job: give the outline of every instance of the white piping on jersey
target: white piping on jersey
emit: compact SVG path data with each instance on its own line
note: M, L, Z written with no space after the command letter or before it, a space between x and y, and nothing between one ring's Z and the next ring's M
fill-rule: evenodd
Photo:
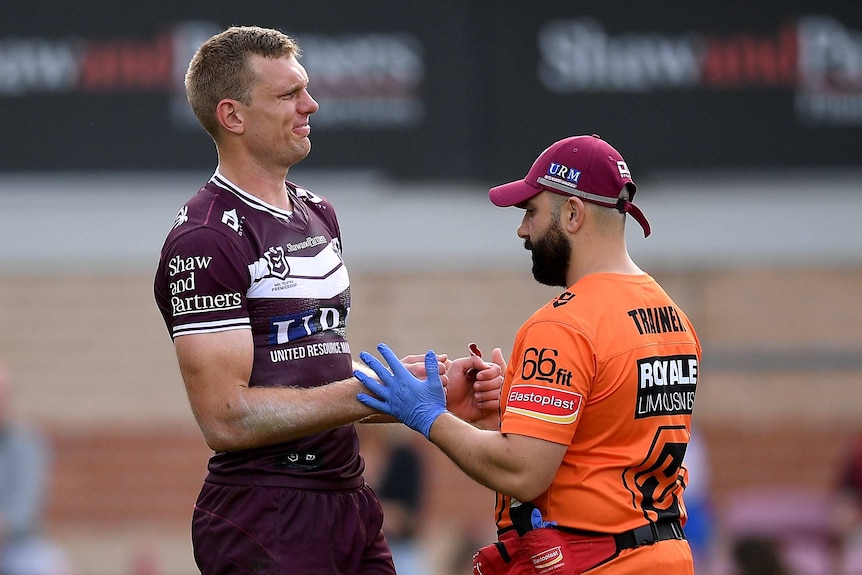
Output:
M257 197L243 190L222 175L217 168L210 181L219 187L228 191L234 194L242 201L251 207L257 210L267 212L276 217L287 220L292 217L293 211L282 209L267 203L261 200Z
M240 329L251 329L250 320L247 316L242 318L189 323L187 324L175 325L172 330L173 337L193 333L207 333L219 331L224 331Z

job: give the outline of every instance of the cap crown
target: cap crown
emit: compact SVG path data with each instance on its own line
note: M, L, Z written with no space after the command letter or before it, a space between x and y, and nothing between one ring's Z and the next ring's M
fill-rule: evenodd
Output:
M614 206L625 187L629 190L627 199L631 200L637 190L625 161L616 149L596 135L570 137L559 141L547 148L536 160L524 180L535 186L582 197L588 200L605 205Z
M645 237L650 234L650 225L641 210L632 203L637 188L625 161L616 149L596 135L571 136L554 143L542 152L523 179L492 187L489 191L489 198L496 206L505 207L519 205L545 190L579 197L586 201L608 207L613 207L621 212L631 214L644 230Z

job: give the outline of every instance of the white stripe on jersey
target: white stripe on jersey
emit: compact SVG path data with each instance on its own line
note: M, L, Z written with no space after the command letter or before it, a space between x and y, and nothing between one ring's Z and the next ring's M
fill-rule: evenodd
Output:
M251 278L251 285L247 292L247 298L298 298L329 299L341 293L349 287L349 278L347 270L340 255L332 243L330 243L313 257L295 257L285 256L284 260L287 265L288 275L282 279L271 275L266 258L262 258L248 267Z
M282 209L267 203L261 200L255 196L246 192L228 180L217 169L210 181L221 188L231 192L239 199L249 206L259 211L267 212L274 216L286 221L293 215L292 211Z
M207 333L239 329L251 329L250 321L248 317L240 318L183 324L174 326L172 332L173 337L193 333Z

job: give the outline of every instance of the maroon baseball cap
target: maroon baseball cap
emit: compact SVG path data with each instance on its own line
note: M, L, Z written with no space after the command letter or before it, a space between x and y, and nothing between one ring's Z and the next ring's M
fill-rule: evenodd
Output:
M490 201L501 208L521 204L544 190L556 193L576 196L586 201L608 207L614 207L622 213L630 213L643 229L646 238L650 233L650 225L641 210L632 203L637 188L631 177L627 164L617 150L597 135L583 135L569 137L558 141L547 148L535 161L524 179L496 186L489 190ZM620 198L624 190L628 190L628 198Z

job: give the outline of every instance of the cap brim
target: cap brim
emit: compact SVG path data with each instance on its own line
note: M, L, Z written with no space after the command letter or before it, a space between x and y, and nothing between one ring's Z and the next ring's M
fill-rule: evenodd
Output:
M540 187L531 185L522 179L490 188L489 193L489 198L492 203L499 207L511 207L522 203L528 200L542 191Z

